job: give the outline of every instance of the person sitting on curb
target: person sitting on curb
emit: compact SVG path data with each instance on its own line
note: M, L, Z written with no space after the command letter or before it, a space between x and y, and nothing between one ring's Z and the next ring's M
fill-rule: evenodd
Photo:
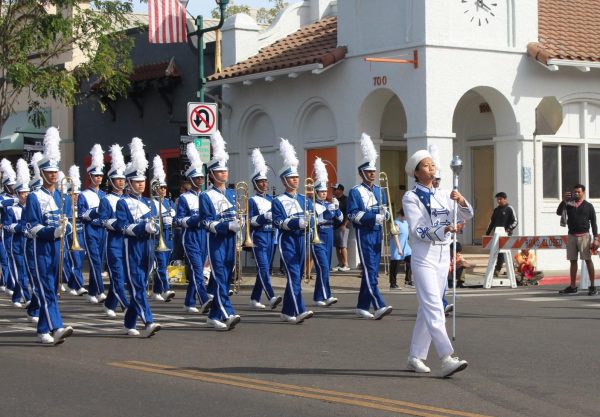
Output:
M515 254L517 278L517 284L522 286L533 285L538 285L538 283L544 276L543 272L535 270L535 263L536 259L534 254L528 249L524 249Z

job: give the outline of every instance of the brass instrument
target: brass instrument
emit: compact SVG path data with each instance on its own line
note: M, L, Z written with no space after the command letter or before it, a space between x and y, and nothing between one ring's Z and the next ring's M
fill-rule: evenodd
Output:
M243 249L249 249L254 247L250 231L251 227L249 211L249 190L247 182L240 181L235 184L235 192L236 218L242 229L236 233L236 244L235 261L233 285L234 285L234 293L237 294L240 290L242 279L242 253Z
M57 294L60 294L63 272L64 257L65 237L66 229L68 221L65 214L65 186L67 185L71 187L71 192L70 194L73 202L74 194L74 183L71 177L66 176L58 183L61 201L61 208L59 218L59 226L63 232L60 238L59 247L59 258L57 280ZM71 250L81 250L78 240L76 240L77 235L76 231L75 216L75 211L72 211L72 233L74 234L72 247L76 247ZM75 245L76 241L78 245Z
M151 182L150 198L151 206L151 214L152 212L152 208L155 204L154 192L158 195L158 234L158 243L155 249L156 252L166 252L170 250L165 243L163 236L163 227L164 229L162 214L163 203L163 199L160 193L160 183L156 180ZM154 221L154 218L151 219Z
M314 180L309 177L305 179L304 186L305 199L304 208L304 214L307 224L304 232L305 250L306 250L305 259L304 277L305 283L309 283L311 279L311 269L312 265L311 258L311 245L322 244L318 234L318 222L316 210L316 193L314 189ZM312 193L312 198L313 208L312 213L308 208L308 194ZM313 217L313 237L309 240L311 231L310 224L310 220L311 214Z
M400 233L394 222L394 218L392 210L390 193L389 190L389 183L387 175L385 172L379 172L379 202L380 200L379 209L379 213L384 215L387 210L389 214L389 219L384 219L382 226L382 255L385 274L388 275L390 266L390 259L391 255L390 250L389 235L396 236ZM387 203L384 204L383 194L384 190Z

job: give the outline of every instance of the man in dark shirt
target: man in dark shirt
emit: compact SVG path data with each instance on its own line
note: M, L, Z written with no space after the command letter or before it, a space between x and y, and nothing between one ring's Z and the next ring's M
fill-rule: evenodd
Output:
M572 294L577 293L576 276L578 267L577 264L578 256L585 261L590 281L590 285L588 289L588 295L596 295L597 291L594 285L594 267L591 257L593 248L597 247L600 239L597 227L595 210L592 204L585 200L585 185L578 184L573 187L573 191L565 193L562 200L556 212L560 217L565 209L567 214L568 237L567 250L567 258L570 262L570 285L558 292L562 294ZM592 238L589 233L590 225L595 239L592 244Z
M504 192L498 192L495 196L498 205L493 211L490 222L486 231L486 235L490 235L496 227L503 227L509 236L513 234L514 229L516 228L518 223L515 210L513 208L507 201L507 194ZM499 253L496 264L494 274L497 277L505 261L503 253Z
M338 201L340 209L343 215L343 220L339 223L334 223L334 245L336 248L336 253L338 261L338 266L332 268L332 271L349 271L350 269L348 263L347 244L349 233L349 224L346 211L347 197L344 193L344 186L341 184L332 185L334 198Z

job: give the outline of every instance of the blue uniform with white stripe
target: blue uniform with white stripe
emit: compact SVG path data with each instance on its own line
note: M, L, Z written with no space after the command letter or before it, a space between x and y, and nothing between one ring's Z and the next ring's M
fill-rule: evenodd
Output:
M378 272L381 255L382 225L376 223L376 215L380 214L380 206L387 204L386 198L378 185L368 186L364 182L352 188L349 194L347 202L347 214L355 229L359 255L362 268L361 286L358 299L357 308L368 311L372 303L375 311L386 306L378 287Z
M78 200L78 205L79 217L84 226L83 231L84 243L90 267L89 284L88 291L90 296L98 296L104 292L104 287L102 279L102 265L105 236L105 231L102 223L99 217L98 208L101 200L106 194L101 190L97 191L89 188L80 193Z
M10 251L12 235L11 233L7 233L2 229L0 229L0 236L1 240L0 249L0 263L2 275L2 285L4 285L10 290L14 290L16 283L13 274L13 266L12 268L13 261L10 255ZM17 198L6 193L2 193L0 196L0 220L4 224L5 221L7 208L16 204Z
M156 274L153 285L153 292L156 294L160 294L166 291L170 288L167 272L167 268L172 254L173 244L172 222L175 214L174 206L171 200L165 197L162 201L163 237L165 244L169 249L169 251L162 251L164 252L155 251L156 269ZM158 211L159 200L155 199L156 210Z
M321 201L317 199L315 209L317 214L318 224L318 234L322 244L311 245L312 254L314 261L316 273L316 278L314 296L314 301L324 301L331 297L331 293L329 280L330 274L330 267L333 245L333 228L334 220L343 221L343 214L339 208L335 209L334 204L326 201Z
M69 269L66 269L67 275L67 286L71 289L78 290L84 287L84 279L82 273L83 263L85 256L85 250L71 251L70 249L73 243L73 233L67 236L65 251L66 253L65 265L69 265ZM77 234L77 238L80 243L84 241L84 228L80 220L77 216L75 220Z
M206 230L202 228L199 207L200 201L199 192L190 190L180 196L177 204L175 222L182 227L182 238L184 251L191 273L187 289L184 303L186 307L195 307L196 303L196 298L198 296L202 305L209 300L209 295L205 286L203 273L206 256L207 234Z
M24 223L22 217L24 206L20 204L6 208L6 219L4 222L5 233L12 235L10 251L13 264L13 269L15 281L15 286L12 301L19 302L23 299L27 302L31 300L31 294L29 290L29 281L25 261L24 245L25 241L24 232Z
M272 219L267 218L266 214L270 212L272 218L272 205L273 197L268 194L262 194L258 193L249 199L249 215L251 223L251 236L254 246L252 249L257 269L257 277L251 295L251 300L260 302L263 290L268 301L272 299L275 295L271 282L270 271L270 267L274 253L275 244L274 237L275 237L272 223Z
M110 310L114 310L119 304L122 309L126 309L129 305L125 288L125 279L124 260L123 256L124 250L124 240L122 231L116 227L117 219L116 213L117 203L124 197L114 193L107 193L100 201L98 210L99 218L106 230L105 247L103 251L105 255L110 283L107 297L103 305Z
M38 333L43 334L64 327L58 307L57 290L60 239L54 237L55 230L59 225L61 208L64 203L64 214L68 219L71 215L71 201L67 195L61 203L61 193L56 190L50 192L45 187L30 193L27 198L24 214L26 225L26 230L32 235L33 251L33 267L35 271L33 275L33 280L39 295L40 312L37 327ZM70 233L70 225L67 223L66 232Z
M202 225L208 232L207 247L208 257L211 268L211 278L207 289L213 296L213 303L208 318L221 321L225 321L235 313L229 297L229 287L232 280L235 266L236 233L229 230L229 222L235 221L235 191L230 189L220 190L213 186L200 194L200 215L202 219Z
M153 259L154 241L146 231L146 224L151 217L156 216L155 207L152 207L150 201L143 196L137 197L128 195L118 201L116 207L116 216L117 220L114 224L115 230L123 232L124 240L124 258L125 264L124 268L130 294L129 306L126 310L124 321L125 328L135 329L138 315L145 325L153 323L153 318L147 298L146 291Z
M300 228L300 219L305 217L304 210L306 205L308 212L313 210L312 202L303 195L299 194L293 195L287 192L276 197L272 202L273 223L280 231L278 242L280 254L285 268L287 280L282 307L282 313L288 316L295 317L306 311L301 292L301 280L304 272L305 254L305 229ZM310 226L310 221L306 220L306 228Z

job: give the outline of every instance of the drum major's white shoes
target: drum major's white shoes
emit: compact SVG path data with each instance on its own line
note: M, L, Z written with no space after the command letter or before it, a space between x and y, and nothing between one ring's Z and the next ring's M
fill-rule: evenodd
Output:
M454 374L463 370L468 366L468 362L455 357L448 355L442 359L442 363L441 374L442 377L448 377Z
M416 373L430 373L431 369L420 359L415 357L410 356L408 359L407 364L407 368L412 371Z

